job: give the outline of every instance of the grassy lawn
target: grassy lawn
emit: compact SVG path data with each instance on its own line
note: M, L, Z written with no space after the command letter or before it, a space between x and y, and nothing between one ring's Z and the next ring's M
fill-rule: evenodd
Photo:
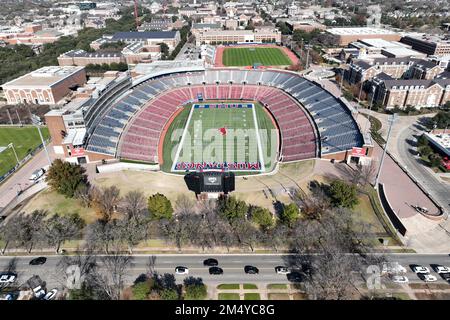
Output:
M29 153L41 144L41 140L38 131L33 125L29 127L0 127L0 147L7 147L11 143L12 143L20 161ZM0 176L3 175L15 166L17 162L13 151L10 147L1 152L0 155ZM41 129L44 139L48 139L49 135L48 129L46 127Z
M228 290L237 290L241 287L240 286L239 284L221 284L217 286L217 289Z
M267 287L267 289L287 289L287 284L268 284Z
M240 300L240 297L238 293L219 293L218 298L220 300Z
M291 61L281 49L277 48L225 48L223 55L223 61L222 61L225 66L251 66L257 63L267 66L284 65L290 65Z
M259 293L245 293L244 296L244 300L261 300L260 295Z
M44 190L36 195L23 209L23 211L29 213L35 210L46 210L51 213L56 213L64 215L74 213L78 213L83 220L87 223L92 223L98 218L95 211L91 208L84 208L77 199L67 198L61 195L54 191Z
M289 294L285 293L269 293L268 295L268 299L271 300L289 300Z
M247 284L243 284L243 289L258 289L257 285L253 284L251 284L245 283Z

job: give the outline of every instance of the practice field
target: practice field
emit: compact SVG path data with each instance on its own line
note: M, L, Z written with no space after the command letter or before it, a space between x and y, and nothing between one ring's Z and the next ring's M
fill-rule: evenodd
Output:
M224 49L222 61L225 66L251 66L255 64L260 64L266 66L291 65L292 63L291 61L283 51L278 48L268 47L245 47L243 48L226 48Z
M37 129L34 127L0 127L0 147L6 147L11 143L12 143L20 161L30 152L41 144L41 140ZM3 175L15 166L17 162L13 150L10 148L5 148L0 154L0 176ZM41 131L45 139L48 139L49 135L47 128L42 128Z
M258 104L246 102L204 102L187 106L172 123L164 140L164 161L162 169L166 171L175 172L215 169L225 169L238 172L251 172L255 173L268 171L273 167L278 145L277 132L274 125L264 109Z

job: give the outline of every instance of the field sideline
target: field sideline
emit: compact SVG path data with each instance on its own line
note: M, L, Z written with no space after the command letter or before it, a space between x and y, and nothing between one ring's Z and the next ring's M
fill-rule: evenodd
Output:
M241 48L237 47L232 47L230 48L225 48L223 54L222 63L223 61L224 66L252 66L257 63L258 63L264 66L270 66L291 65L292 63L291 59L279 48L275 47L245 47Z
M248 137L238 145L234 144L231 150L225 144L223 147L223 154L213 154L211 159L203 159L204 161L231 162L235 161L238 162L243 161L247 162L260 161L264 166L264 171L270 171L274 164L274 160L272 156L267 155L272 148L277 149L278 146L272 146L273 143L278 144L277 137L272 137L270 133L275 127L267 112L257 103L251 102L254 106L256 119L259 130L269 130L269 134L265 135L259 135L261 147L256 148L253 142L249 145ZM195 109L193 116L187 129L188 137L195 139L196 134L194 124L200 120L202 121L202 130L204 134L209 129L213 129L213 133L221 128L236 129L255 129L255 125L253 117L253 108L248 109L218 109L214 110L206 109ZM177 116L171 124L164 139L164 150L163 155L164 159L161 169L167 172L173 172L173 161L175 158L182 135L187 124L192 104L184 107L182 112ZM191 162L194 160L189 148L182 151L179 155L178 163L183 162ZM203 149L215 148L219 147L211 139L203 140ZM216 104L219 102L215 101L213 102L203 102L200 104ZM247 102L238 101L237 104L247 104ZM257 154L262 154L262 162L259 158ZM227 101L226 104L232 104L236 102ZM255 135L254 140L259 139ZM185 141L185 145L190 142ZM232 158L228 157L233 154ZM221 148L215 150L221 150Z
M28 127L0 127L0 147L7 147L11 142L13 144L19 160L21 160L30 152L40 145L41 142L38 131L33 125ZM0 155L0 176L4 175L7 172L14 167L17 162L13 151L10 147L1 152ZM44 139L49 139L49 133L47 128L41 128Z

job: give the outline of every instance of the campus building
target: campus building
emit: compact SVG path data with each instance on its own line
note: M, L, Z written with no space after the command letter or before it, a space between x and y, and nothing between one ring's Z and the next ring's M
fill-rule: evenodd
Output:
M280 43L281 41L281 33L278 29L268 28L260 28L262 29L248 30L205 30L201 31L196 34L196 45L198 46L202 44L215 44L238 43L261 43L265 42Z
M105 36L92 42L90 46L95 50L100 49L101 45L107 43L123 42L129 44L138 42L142 44L147 46L158 45L161 43L165 43L169 48L169 50L173 50L178 44L181 40L180 33L179 31L145 31L143 32L135 31L133 32L118 32L111 36Z
M401 35L391 30L387 29L378 28L372 27L346 27L344 28L331 28L326 30L329 36L334 43L339 46L347 46L349 43L363 39L374 39L376 38L391 41L398 41L401 39Z
M81 49L69 51L60 55L57 59L60 66L85 66L89 64L102 64L121 63L125 63L126 61L122 53L118 52L87 52Z
M401 38L401 42L410 45L413 49L424 53L428 55L441 56L450 55L450 40L440 38L436 36L426 35L420 36L406 36Z
M86 83L86 73L84 67L76 66L47 66L39 69L6 83L2 85L8 104L19 104L23 103L47 105L57 104L61 100L73 90L78 87Z

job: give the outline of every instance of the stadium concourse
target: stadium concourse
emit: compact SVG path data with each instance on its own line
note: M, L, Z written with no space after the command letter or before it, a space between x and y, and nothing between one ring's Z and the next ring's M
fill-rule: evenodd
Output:
M99 114L95 127L90 129L91 133L87 140L87 151L107 156L152 163L158 163L162 159L161 146L164 140L164 133L182 106L197 102L200 95L205 100L234 100L257 101L267 108L276 122L280 132L281 143L278 161L288 162L319 157L340 160L348 160L353 147L364 147L364 140L359 128L346 104L316 84L293 72L267 69L261 70L248 70L228 68L186 72L176 72L168 70L155 76L147 76L142 80L134 81L131 89L108 105Z

